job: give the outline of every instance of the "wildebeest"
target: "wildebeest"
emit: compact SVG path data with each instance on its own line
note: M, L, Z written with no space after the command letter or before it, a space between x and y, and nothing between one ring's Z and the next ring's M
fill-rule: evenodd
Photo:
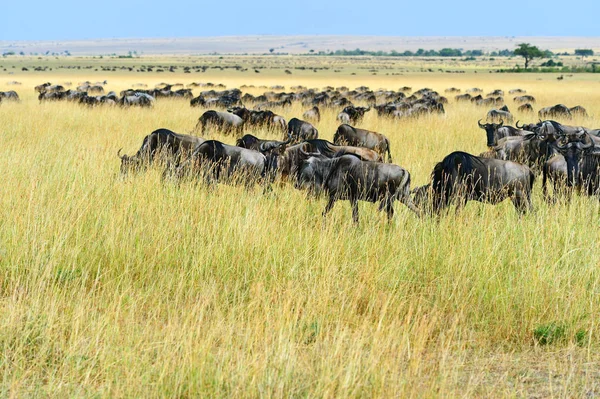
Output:
M352 216L355 223L359 223L358 201L380 202L380 210L385 210L389 220L394 216L393 202L397 199L418 215L419 211L412 202L410 195L410 176L409 172L397 165L375 162L364 161L355 155L344 155L333 159L320 156L308 158L298 170L298 176L296 180L296 187L321 190L328 195L328 202L323 212L324 217L331 210L337 200L349 200L352 207Z
M352 123L353 124L359 123L363 118L366 112L370 111L370 107L364 107L347 106L343 110L337 117L342 123L348 124Z
M522 96L517 96L513 98L514 101L518 103L535 103L536 101L534 97L530 95L524 95Z
M498 123L488 123L482 124L480 119L478 122L480 128L486 131L487 143L487 147L493 147L498 145L498 140L507 137L518 136L522 136L532 132L526 131L509 126L504 126L502 120Z
M205 135L207 126L217 130L218 130L225 134L235 133L236 134L241 134L244 126L244 120L240 117L232 113L216 111L214 110L208 110L203 113L196 124L195 131Z
M310 123L296 118L292 118L288 123L288 131L287 136L295 143L302 141L318 138L318 130Z
M185 173L197 174L204 173L207 184L224 179L242 182L248 187L262 179L267 183L270 183L269 174L269 164L266 156L258 151L230 145L221 142L216 140L209 140L202 143L196 147L190 157L177 168L176 176L180 177Z
M269 110L250 110L244 107L236 107L228 110L228 112L235 114L243 119L245 127L267 128L277 130L281 132L287 132L287 121L281 116L276 114Z
M131 170L138 170L146 167L153 163L156 157L160 154L168 162L175 162L176 165L187 155L191 154L195 147L205 141L203 138L176 133L168 129L161 128L154 131L144 138L142 145L135 155L131 156L125 155L120 155L120 149L117 155L121 160L121 173L124 174Z
M514 119L507 106L505 104L502 108L498 109L494 109L490 110L487 114L487 120L492 121L499 120L506 121L509 123L513 123Z
M320 114L319 107L317 106L312 106L314 107L306 111L303 115L303 119L310 122L320 122Z
M0 100L5 101L10 101L19 102L20 100L18 94L14 91L10 90L12 91L0 92Z
M532 105L528 103L527 103L519 106L518 109L519 112L528 113L533 112L534 110Z
M41 92L38 97L38 98L40 102L41 103L45 101L59 101L64 99L68 96L66 92Z
M543 108L538 111L538 115L541 119L552 117L563 117L569 119L573 116L572 115L570 109L566 106L562 104L558 104L553 106Z
M595 147L592 139L588 133L581 129L580 133L567 138L563 136L555 143L555 147L560 154L564 157L567 169L567 187L581 187L584 193L588 195L600 195L600 154Z
M388 138L382 134L367 130L353 127L347 124L342 124L337 129L333 139L334 144L339 145L345 145L369 148L377 152L383 156L387 153L388 159L387 161L391 163L392 159L390 145Z
M589 117L588 116L587 110L583 107L578 105L569 109L572 115L576 115L585 117Z
M290 140L285 141L281 141L260 139L250 134L246 134L236 141L236 146L257 151L258 151L264 154L273 151L283 151L290 142Z
M470 200L493 204L498 204L509 197L518 213L522 214L532 209L531 200L531 193L535 177L529 167L515 162L478 157L464 152L457 151L448 155L440 162L436 164L432 173L430 184L417 188L414 192L416 205L425 204L433 212L438 213L454 202L459 210Z
M123 107L137 106L140 107L152 107L154 104L154 97L151 96L145 93L136 93L133 95L124 95L119 101L119 105Z

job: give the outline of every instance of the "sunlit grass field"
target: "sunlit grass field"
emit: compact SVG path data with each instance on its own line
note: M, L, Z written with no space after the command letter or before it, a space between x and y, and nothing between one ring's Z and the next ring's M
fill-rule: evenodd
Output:
M0 166L3 188L0 193L0 397L24 397L592 397L600 394L600 340L597 332L600 307L600 206L596 198L575 196L570 204L547 205L542 201L539 176L534 191L534 212L519 219L510 201L494 206L471 203L457 215L452 211L440 218L418 218L398 202L392 223L370 203L360 203L361 223L353 226L349 203L341 201L323 221L324 199L310 199L289 184L277 184L266 197L259 185L253 189L221 184L213 191L191 181L177 185L162 181L160 168L123 179L119 176L118 148L134 154L147 134L162 127L182 133L190 132L204 109L190 107L188 101L159 99L154 109L86 108L73 103L39 103L32 87L41 83L108 79L107 89L119 91L137 83L209 81L233 88L245 84L319 87L367 85L372 88L429 87L442 93L447 87L494 89L524 88L538 100L535 108L560 103L585 106L592 118L573 120L573 124L600 127L599 76L579 75L558 82L556 75L410 74L403 76L337 76L325 73L303 76L176 74L161 75L39 74L0 77L0 90L17 90L23 102L0 104ZM434 164L455 149L477 154L486 150L484 131L476 126L488 109L455 102L452 95L445 115L398 121L382 119L370 111L359 126L388 135L394 161L411 172L413 187L427 183ZM332 140L340 109L331 109L317 125L321 138ZM288 118L302 115L305 108L295 103L291 108L273 110ZM537 121L537 114L519 115L509 93L505 102L521 121ZM210 137L234 144L235 138L215 134ZM264 131L249 131L259 137L278 137ZM11 79L22 82L22 86L6 86Z

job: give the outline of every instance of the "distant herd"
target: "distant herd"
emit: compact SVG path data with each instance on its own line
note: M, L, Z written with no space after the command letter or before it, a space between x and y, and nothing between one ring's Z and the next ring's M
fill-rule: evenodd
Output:
M397 199L417 215L438 214L453 203L458 209L470 200L494 204L510 198L518 213L523 214L532 209L531 194L536 176L542 174L542 190L546 200L553 202L562 191L568 200L574 188L587 195L600 196L600 129L565 125L549 119L557 116L567 120L574 115L587 116L587 111L582 106L568 107L560 104L539 109L539 122L512 126L514 119L507 106L488 111L485 123L477 122L485 133L488 150L478 156L459 151L447 155L433 168L430 184L411 190L411 174L401 167L393 164L389 140L384 134L352 126L361 122L367 112L374 110L379 117L405 118L444 113L449 99L426 87L412 93L412 88L404 87L397 91L385 90L374 91L364 86L351 90L345 87L316 90L297 86L290 93L270 91L258 96L235 89L215 91L207 89L194 98L191 88L178 84L162 84L151 90L135 88L119 93L104 93L105 82L83 82L74 90L65 90L64 86L45 83L35 87L40 102L66 100L92 106L101 104L150 107L160 98L188 99L191 106L215 108L204 112L197 121L194 133L207 138L214 130L237 137L234 145L159 128L144 138L141 148L133 156L119 154L122 174L144 169L157 162L165 166L163 177L176 180L197 176L210 185L217 181L237 182L250 186L259 181L267 192L276 178L288 182L312 195L324 195L329 199L323 214L327 214L337 200L350 200L353 220L358 223L358 201L378 202L390 219L394 214L393 204ZM480 89L470 89L464 94L456 94L455 101L495 107L504 102L502 90L496 90L483 97ZM340 125L334 133L332 142L319 138L319 133L312 123L321 121L321 108L341 109L337 116ZM306 107L301 119L293 118L287 121L269 109L287 107L297 102ZM521 112L533 110L536 99L518 88L510 91ZM281 140L262 139L246 133L258 128L266 128L281 135ZM0 101L20 101L17 92L0 92ZM548 195L547 182L552 180L554 196ZM445 93L459 93L460 89L450 88ZM255 103L254 109L245 108L244 103ZM357 106L353 102L362 102L368 106Z

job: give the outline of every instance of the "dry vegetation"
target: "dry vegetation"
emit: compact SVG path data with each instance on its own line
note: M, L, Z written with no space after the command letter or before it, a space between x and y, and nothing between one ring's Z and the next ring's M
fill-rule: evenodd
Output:
M154 109L85 108L71 103L38 104L32 86L47 81L109 80L108 89L121 90L137 83L212 81L236 88L244 84L322 87L367 85L373 88L430 87L441 92L447 87L497 89L524 88L538 99L537 107L560 103L585 106L592 117L574 123L600 127L597 76L579 75L558 82L555 75L411 74L404 76L337 76L331 73L291 76L260 74L60 74L2 75L0 90L18 89L22 103L0 105L1 136L0 159L4 188L0 194L0 396L181 397L457 397L593 397L600 394L598 318L600 307L599 200L575 195L571 204L545 205L536 182L533 213L519 219L509 201L494 207L472 202L459 214L419 219L399 203L391 225L373 204L360 203L361 224L353 226L348 202L340 202L325 221L320 215L326 201L309 199L289 185L277 185L272 194L263 197L261 189L222 185L211 191L190 181L179 186L162 182L160 168L126 179L119 178L118 148L134 153L145 135L162 126L182 133L190 131L203 110L190 108L187 101L159 100ZM445 115L406 121L384 120L369 112L361 126L385 133L391 139L393 160L411 172L414 186L425 183L436 161L455 149L478 153L485 150L485 137L475 122L488 111L470 104L457 104L451 99ZM534 329L553 325L565 331L547 346L535 342ZM318 128L322 137L330 140L336 128L337 109L326 112ZM304 109L298 105L278 112L288 118L301 115ZM536 116L517 115L523 121L537 120ZM22 82L22 86L6 86L11 79ZM231 144L233 137L213 136Z

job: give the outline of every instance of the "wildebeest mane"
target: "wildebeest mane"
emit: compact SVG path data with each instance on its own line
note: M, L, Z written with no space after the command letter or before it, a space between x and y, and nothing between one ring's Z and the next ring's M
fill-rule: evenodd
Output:
M320 153L329 157L334 157L335 152L332 148L333 144L326 140L320 139L312 139L304 141L308 143L313 147Z

